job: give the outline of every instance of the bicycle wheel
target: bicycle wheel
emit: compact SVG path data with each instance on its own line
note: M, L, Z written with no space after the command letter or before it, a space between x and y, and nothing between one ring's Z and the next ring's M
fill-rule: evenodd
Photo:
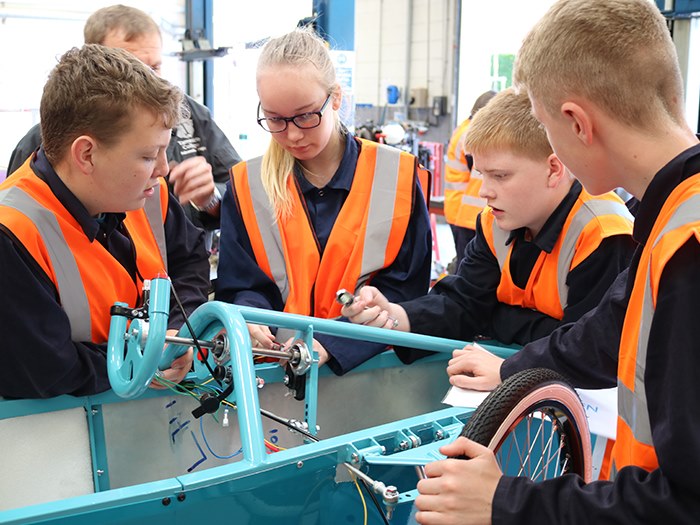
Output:
M591 479L591 443L585 410L576 392L561 375L551 370L539 368L522 371L510 377L491 393L477 409L463 428L461 435L479 443L493 450L504 474L528 477L536 481L552 478L568 473L577 473L588 483Z

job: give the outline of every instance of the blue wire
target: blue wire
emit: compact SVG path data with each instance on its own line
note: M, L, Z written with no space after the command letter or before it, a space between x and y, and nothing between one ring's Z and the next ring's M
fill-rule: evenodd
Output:
M211 454L216 458L224 460L226 459L230 459L242 453L242 447L236 452L230 455L226 456L221 456L215 453L211 448L208 442L204 432L203 423L203 416L200 420L200 428L204 443Z

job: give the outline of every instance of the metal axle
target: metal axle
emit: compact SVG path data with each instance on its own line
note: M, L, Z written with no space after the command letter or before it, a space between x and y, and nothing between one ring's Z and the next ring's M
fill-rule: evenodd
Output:
M266 349L257 347L252 347L252 354L257 355L271 357L290 360L294 358L294 353L291 351ZM165 339L166 343L174 344L182 346L195 346L195 341L194 339L175 336L166 336ZM223 347L224 345L223 341L215 340L216 341L197 340L197 342L201 348L213 349L215 350Z

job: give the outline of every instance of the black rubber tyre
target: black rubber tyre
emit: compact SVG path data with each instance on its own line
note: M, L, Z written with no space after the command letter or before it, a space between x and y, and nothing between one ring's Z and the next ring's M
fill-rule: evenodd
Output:
M513 469L517 470L516 475L525 475L537 481L569 473L577 473L587 482L591 480L591 443L585 410L576 392L561 375L551 370L540 368L522 371L510 377L491 393L475 411L460 434L493 450L504 473L513 474Z

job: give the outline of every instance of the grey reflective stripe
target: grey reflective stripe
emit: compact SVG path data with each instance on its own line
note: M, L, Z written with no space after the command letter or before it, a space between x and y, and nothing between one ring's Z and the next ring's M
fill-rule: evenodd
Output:
M463 172L468 170L468 164L466 163L461 162L455 159L447 159L446 164L449 167L455 170Z
M649 335L655 311L653 304L651 288L651 256L649 265L646 269L646 275L637 349L635 368L634 392L628 389L622 382L618 380L618 412L621 419L628 425L637 441L653 447L653 443L644 383ZM700 195L694 195L681 204L674 212L656 239L649 239L653 244L651 250L653 250L664 235L688 223L700 221Z
M261 171L262 157L258 157L247 162L247 177L250 190L253 208L265 251L273 278L281 294L283 302L287 300L289 293L289 286L281 235L277 223L277 217L262 183Z
M154 195L146 200L144 206L144 210L152 232L156 241L158 248L164 264L164 268L167 274L168 266L167 251L163 218L162 216L160 196L161 195L160 186L155 187Z
M444 189L445 191L449 190L454 191L466 191L468 183L466 182L449 182L445 181L444 185Z
M481 198L468 195L463 195L461 201L462 204L476 207L480 208L484 208L487 204L486 199Z
M474 169L472 169L472 171L470 173L470 179L476 179L483 180L483 175L478 170Z
M75 257L66 242L55 214L43 207L31 196L17 187L12 187L0 192L0 204L17 210L22 213L32 222L39 233L43 241L56 277L56 283L62 306L68 317L71 327L71 336L73 341L91 341L91 324L89 302Z
M632 215L623 203L599 199L592 199L584 202L572 219L568 229L563 240L557 263L557 280L560 303L562 310L566 308L568 301L568 288L566 281L575 252L575 247L584 228L596 217L608 215L618 215L633 220Z
M496 256L501 272L505 266L506 261L509 250L510 247L506 245L510 232L502 229L498 226L496 221L493 218L492 226L494 247L496 251Z
M399 176L399 168L401 149L385 146L378 146L376 153L376 162L369 204L367 225L365 231L362 264L358 281L363 283L367 281L373 272L383 268L388 243L394 216L394 212Z

